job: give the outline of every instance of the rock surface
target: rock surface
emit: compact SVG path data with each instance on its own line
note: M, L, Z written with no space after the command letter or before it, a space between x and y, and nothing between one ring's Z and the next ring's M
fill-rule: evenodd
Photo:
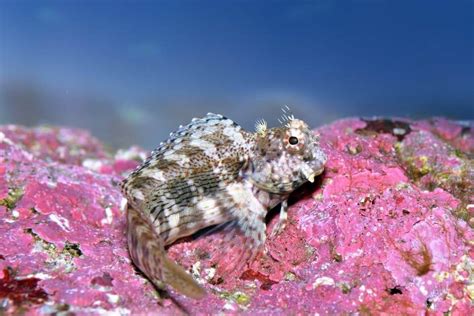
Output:
M222 244L225 232L219 231L201 237L183 239L169 248L170 256L191 271L209 292L205 300L195 301L172 292L159 304L153 287L135 270L127 254L124 216L120 208L122 198L117 185L125 174L138 165L146 153L136 147L110 155L99 142L84 131L62 128L44 128L28 129L16 126L0 126L0 309L0 313L48 314L53 312L133 314L179 314L238 313L272 315L320 313L325 314L376 314L383 311L393 314L469 315L474 313L474 200L474 126L472 122L463 125L440 118L424 121L347 119L319 128L322 145L328 156L326 171L316 184L303 187L291 197L289 213L289 224L281 234L268 240L265 252L248 265L229 274L221 274L233 253ZM278 209L268 215L268 232L276 222ZM221 256L224 248L228 255Z

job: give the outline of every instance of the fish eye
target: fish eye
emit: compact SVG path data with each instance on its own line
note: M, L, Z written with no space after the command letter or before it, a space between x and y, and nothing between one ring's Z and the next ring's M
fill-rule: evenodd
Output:
M291 136L289 139L289 143L292 145L294 145L298 144L298 138L294 136Z

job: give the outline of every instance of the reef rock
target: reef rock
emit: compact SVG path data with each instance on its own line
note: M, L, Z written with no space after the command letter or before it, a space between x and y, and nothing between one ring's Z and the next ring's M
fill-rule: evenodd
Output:
M328 160L325 172L315 184L305 186L291 196L289 212L289 223L282 233L267 240L264 252L253 261L230 273L225 269L233 250L224 248L227 231L214 231L181 240L169 248L169 255L190 271L206 289L209 294L198 302L171 291L160 300L154 288L133 266L127 254L124 215L120 207L122 199L117 183L144 158L146 153L136 147L110 155L101 143L84 131L64 128L41 128L29 129L17 126L0 126L0 293L0 313L48 314L58 312L81 314L155 314L196 314L237 313L274 315L297 314L377 314L383 312L394 314L440 314L464 315L473 314L474 284L474 126L472 122L462 124L443 119L416 121L401 119L345 119L317 129ZM277 209L268 214L268 233L277 221Z

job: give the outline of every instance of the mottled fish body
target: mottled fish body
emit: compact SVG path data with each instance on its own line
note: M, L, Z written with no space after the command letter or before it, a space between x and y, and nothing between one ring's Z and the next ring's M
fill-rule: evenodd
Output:
M246 239L243 247L248 248L250 258L261 249L265 241L265 216L268 210L282 202L280 221L276 231L283 229L286 218L286 201L289 194L307 181L311 181L323 171L326 157L319 146L319 140L303 121L287 116L281 127L268 129L264 121L258 122L255 134L245 131L238 124L220 115L210 113L203 118L193 119L191 123L170 134L170 138L156 149L146 161L123 181L122 190L127 199L127 232L129 249L133 262L158 288L165 288L167 283L183 294L195 298L200 298L206 293L185 270L167 257L165 247L181 237L188 236L206 227L231 222L242 232Z

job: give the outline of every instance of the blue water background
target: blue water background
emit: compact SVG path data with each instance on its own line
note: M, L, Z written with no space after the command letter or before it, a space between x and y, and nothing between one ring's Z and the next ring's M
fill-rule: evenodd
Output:
M151 149L179 125L211 111L224 114L250 130L257 119L264 118L272 125L277 124L281 105L289 104L296 115L316 126L347 116L404 116L416 118L442 116L460 120L474 119L474 1L397 0L233 1L14 1L0 0L0 124L12 123L28 125L47 124L74 126L88 129L111 146L122 147L137 144Z

